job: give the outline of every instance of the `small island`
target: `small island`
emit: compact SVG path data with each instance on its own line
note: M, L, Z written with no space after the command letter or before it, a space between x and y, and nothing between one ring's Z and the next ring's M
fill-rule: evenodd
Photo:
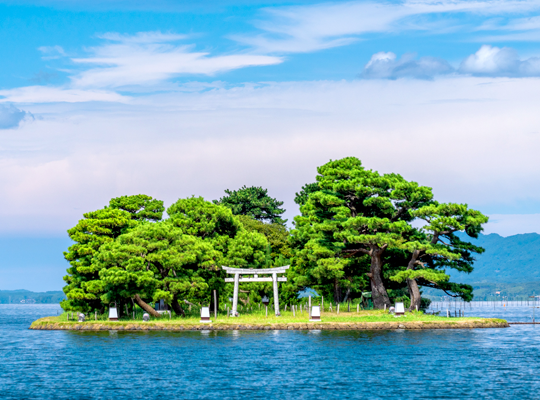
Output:
M172 331L195 330L385 330L408 329L416 330L435 329L457 329L498 328L509 327L507 321L501 319L468 317L449 318L441 316L414 312L408 313L404 316L397 317L382 310L367 310L358 312L346 312L338 314L324 311L321 316L321 321L309 322L309 316L307 312L299 313L294 317L292 312L284 312L279 318L273 315L255 314L241 315L235 318L219 314L217 320L212 317L212 323L201 323L200 318L190 317L169 319L167 315L145 322L141 320L122 320L118 321L96 320L90 318L83 322L75 320L67 320L67 313L54 317L47 317L39 319L32 323L30 329L45 330L106 331L110 330L127 331Z
M489 218L464 204L438 202L431 188L405 179L399 173L383 174L364 167L358 158L348 157L319 166L313 182L301 187L294 200L301 208L290 227L283 218L283 202L269 196L267 189L260 187L243 187L236 191L226 190L227 197L211 201L195 196L179 199L166 209L163 201L141 194L114 198L102 209L85 213L83 217L68 233L73 243L63 255L70 264L64 277L66 299L60 304L65 312L62 316L41 319L32 323L32 329L124 330L241 329L415 329L499 327L508 325L506 321L463 317L462 311L440 316L423 314L431 300L422 296L422 288L436 289L453 298L468 302L474 298L472 285L451 281L450 270L473 272L474 256L485 251L466 238L477 238ZM321 321L308 318L312 305L322 310ZM220 314L211 323L199 313L204 307L210 315ZM394 316L388 311L399 304L401 311ZM313 295L315 303L305 301L307 291ZM261 304L270 305L271 312L261 312Z

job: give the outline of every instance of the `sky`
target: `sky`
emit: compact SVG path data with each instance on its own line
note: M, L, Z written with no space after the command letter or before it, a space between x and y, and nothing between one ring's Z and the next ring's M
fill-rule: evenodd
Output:
M38 240L56 240L56 247L66 244L66 233L85 213L105 206L111 197L143 193L165 201L166 207L179 198L195 195L211 200L223 197L225 189L237 189L244 185L267 187L271 196L284 201L289 221L299 212L292 199L303 184L315 181L316 168L330 160L355 155L365 167L385 173L394 172L432 188L439 201L465 203L491 217L484 231L505 236L540 231L540 187L538 178L540 138L540 1L345 1L341 2L228 0L199 2L99 0L91 2L72 0L0 0L0 240ZM0 289L60 289L61 275L48 278L49 273L25 288L27 271L15 261L0 261ZM66 270L60 254L56 265Z

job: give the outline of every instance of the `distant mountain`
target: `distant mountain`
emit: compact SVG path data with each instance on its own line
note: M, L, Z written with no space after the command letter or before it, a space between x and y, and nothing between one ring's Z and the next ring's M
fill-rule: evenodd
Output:
M57 304L66 298L65 294L61 291L35 292L22 289L18 290L0 290L0 304Z
M521 283L540 282L540 235L536 233L529 233L503 237L497 234L479 235L478 239L468 239L474 244L482 247L486 250L483 254L475 256L474 271L470 274L466 274L449 271L454 281L465 283Z

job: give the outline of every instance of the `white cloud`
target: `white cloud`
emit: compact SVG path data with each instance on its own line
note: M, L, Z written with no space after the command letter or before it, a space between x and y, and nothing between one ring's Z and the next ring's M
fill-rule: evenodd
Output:
M399 60L393 52L383 52L375 53L364 67L360 77L367 79L393 79L404 78L431 79L439 75L443 75L452 73L479 76L506 77L540 77L540 57L531 57L521 61L516 50L507 47L499 48L484 44L477 52L465 58L461 63L458 69L454 69L447 61L434 57L422 57L416 60L414 54L404 54Z
M114 92L99 90L92 90L72 89L65 87L37 86L29 86L12 89L0 90L0 102L27 103L43 103L66 102L71 103L100 101L98 102L116 102L123 103L129 101L129 98Z
M73 88L116 88L137 85L154 85L184 74L214 75L218 73L251 66L259 66L277 64L282 62L282 58L263 55L239 54L211 56L207 53L193 51L193 46L174 44L170 43L185 37L183 35L165 34L151 32L141 33L134 36L125 36L111 33L101 36L113 42L89 49L92 54L88 57L71 59L77 64L93 66L71 77Z
M147 32L140 32L133 35L128 35L122 34L115 32L110 32L98 35L97 37L108 40L113 41L125 43L140 43L147 44L169 42L181 40L185 39L189 36L183 34L167 33L163 33L159 31L151 31Z
M505 25L497 27L497 29L501 29L517 31L530 30L540 30L540 16L534 16L532 17L512 19Z
M517 51L511 48L506 47L502 48L495 47L488 45L483 45L476 53L469 56L462 62L459 68L459 72L485 76L504 76L508 77L513 76L519 77L540 76L540 57L534 57L524 60L520 60Z
M380 52L373 55L370 60L366 65L362 73L362 78L373 79L394 79L408 77L422 79L431 79L436 76L450 73L455 70L448 62L442 59L433 57L422 57L416 61L414 54L405 54L398 60L395 53L389 52Z
M83 67L81 72L71 72L70 83L62 86L32 86L0 90L0 102L29 103L62 102L118 102L123 103L131 101L130 97L122 95L114 91L120 89L136 92L143 90L157 91L162 90L178 90L177 86L171 85L170 80L181 75L214 75L218 73L251 66L271 65L281 63L283 58L263 55L238 54L211 56L207 53L194 51L192 46L175 44L174 42L185 39L186 35L156 32L141 32L134 35L123 35L116 33L106 33L98 36L107 41L103 45L89 49L90 56L82 58L72 58L71 61ZM58 57L66 54L60 46L39 48L48 57Z
M363 34L382 32L399 32L409 30L421 30L429 27L432 34L437 32L436 26L441 24L441 32L448 32L451 14L460 13L469 13L489 15L500 13L510 13L531 11L540 9L540 4L536 1L462 1L458 0L444 1L435 0L417 1L412 0L394 3L355 1L336 3L327 3L305 6L281 7L266 9L262 19L256 23L257 28L264 30L262 34L231 36L237 41L252 46L259 51L269 53L310 52L345 45L360 39Z
M28 111L45 116L40 123L21 126L21 134L6 136L1 143L0 179L3 195L0 199L0 231L28 233L39 231L61 233L77 222L83 212L103 207L111 197L125 194L146 193L171 203L181 196L200 195L212 199L222 197L224 189L252 185L268 187L272 196L285 201L289 219L295 214L294 194L303 184L313 181L317 167L330 160L352 155L360 158L366 167L385 172L400 172L404 177L432 187L439 200L466 203L481 210L494 210L494 204L514 204L523 199L540 205L540 187L534 185L540 165L537 150L540 146L540 117L536 111L539 105L540 80L527 78L518 80L451 76L433 80L374 80L302 82L280 83L197 92L171 92L135 98L130 104L109 104L105 107L87 103L33 105Z
M0 104L0 129L10 129L19 127L19 125L24 119L33 117L32 114L25 111L19 109L10 104Z
M64 57L68 56L67 55L64 50L61 46L55 45L57 46L42 46L38 48L39 51L43 53L43 59L49 60L50 59L56 59Z

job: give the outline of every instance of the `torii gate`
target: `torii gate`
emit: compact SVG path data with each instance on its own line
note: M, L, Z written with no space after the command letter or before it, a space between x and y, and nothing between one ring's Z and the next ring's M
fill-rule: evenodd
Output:
M279 305L278 282L287 282L287 277L277 277L277 274L285 273L289 266L287 266L263 269L245 269L222 266L223 269L229 274L234 274L234 278L225 278L225 283L234 282L234 286L232 312L232 316L236 316L238 303L239 283L242 282L273 282L274 301L275 309L275 314L279 316ZM262 274L271 274L271 277L257 277ZM254 275L254 277L244 278L239 275Z

